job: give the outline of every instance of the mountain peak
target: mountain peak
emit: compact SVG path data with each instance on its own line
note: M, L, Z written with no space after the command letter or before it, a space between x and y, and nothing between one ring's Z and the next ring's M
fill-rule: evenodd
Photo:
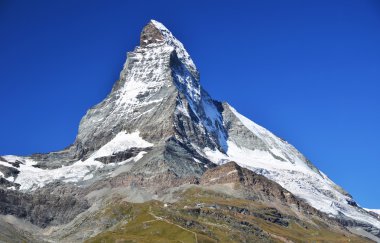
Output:
M176 42L178 42L178 41L168 29L161 23L153 19L149 21L149 22L143 29L140 36L140 46L142 47L146 47L150 45L150 44L157 43L157 44L164 43L174 46L176 46Z
M165 44L174 47L178 57L195 79L199 81L199 73L193 61L183 45L163 24L155 20L151 20L143 29L140 36L140 48L155 47L160 46Z
M153 20L150 20L150 21L143 29L140 36L140 45L141 47L145 47L153 43L161 43L165 41L166 37L165 32L170 34L170 31L162 24L157 21Z

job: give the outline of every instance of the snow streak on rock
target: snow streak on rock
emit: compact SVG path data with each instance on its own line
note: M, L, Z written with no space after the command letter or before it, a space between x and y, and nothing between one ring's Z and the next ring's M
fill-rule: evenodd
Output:
M228 148L225 154L218 150L214 150L207 148L203 150L206 156L215 163L219 164L223 164L230 161L235 161L240 165L265 176L270 179L276 182L297 196L304 199L312 206L321 211L336 217L343 215L349 218L368 223L380 228L380 222L373 217L365 213L344 190L334 183L323 173L316 168L299 152L291 145L285 141L279 138L264 128L258 125L242 115L229 105L225 105L225 110L231 111L243 126L248 129L259 142L260 146L254 149L250 148L240 142L242 138L237 135L231 133L227 142Z
M124 132L120 132L108 143L102 147L88 159L84 161L79 160L71 165L55 169L43 169L36 167L37 162L31 159L15 156L3 156L3 158L9 162L13 162L20 161L19 168L12 167L13 168L19 171L19 172L16 178L5 178L8 180L20 184L20 190L26 191L27 190L33 190L42 187L48 183L53 182L57 180L65 182L76 182L93 178L92 172L105 166L113 166L112 164L106 165L96 160L98 157L110 156L122 151L125 151L131 148L146 148L154 145L144 140L139 136L139 132L128 134ZM138 155L132 158L128 159L128 161L137 161L145 154L141 151ZM10 164L6 165L11 167Z

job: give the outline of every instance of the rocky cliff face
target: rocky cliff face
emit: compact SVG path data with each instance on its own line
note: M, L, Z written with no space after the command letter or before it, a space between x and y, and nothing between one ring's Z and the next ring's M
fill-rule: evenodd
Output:
M240 114L228 104L216 101L201 87L199 73L184 47L164 25L153 20L141 31L140 46L129 52L119 79L113 87L111 92L102 102L91 108L81 120L77 137L73 145L62 151L46 154L36 154L28 157L0 156L0 185L4 201L0 201L0 212L25 218L40 226L68 223L79 213L88 212L88 207L112 196L115 188L137 188L159 197L172 188L190 185L212 186L233 183L242 186L248 196L268 202L273 200L285 205L299 205L293 209L305 216L311 212L321 219L335 218L343 225L360 227L374 235L379 236L380 223L378 218L357 206L351 196L320 171L294 147ZM99 193L105 188L110 188L110 194ZM67 211L63 204L70 204L72 210ZM220 166L231 161L237 163ZM17 203L30 200L34 203ZM42 213L52 211L47 217ZM54 193L50 193L51 188L55 188ZM59 220L60 215L67 215Z

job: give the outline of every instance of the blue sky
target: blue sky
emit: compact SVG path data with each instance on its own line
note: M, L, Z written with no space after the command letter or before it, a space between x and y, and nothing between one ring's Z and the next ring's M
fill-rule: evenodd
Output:
M141 29L152 18L163 23L182 41L194 60L201 73L201 83L215 99L227 101L243 114L293 144L331 178L350 192L363 207L380 208L380 128L380 2L376 0L260 1L26 1L0 0L0 115L0 154L25 154L58 150L65 147L74 141L80 119L88 108L102 100L107 94L118 77L128 51L132 50L138 43Z

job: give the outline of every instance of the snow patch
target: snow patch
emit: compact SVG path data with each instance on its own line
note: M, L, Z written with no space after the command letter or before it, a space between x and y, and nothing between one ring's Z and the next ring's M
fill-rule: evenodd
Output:
M83 179L83 181L89 180L93 178L94 176L92 173L91 174L87 174Z
M134 161L136 162L142 158L147 152L143 151L141 151L138 155L134 157Z
M357 208L348 204L352 199L337 190L338 186L333 183L328 177L308 163L305 157L291 145L276 136L264 128L256 124L240 114L234 108L229 107L242 124L267 145L268 151L258 149L252 150L238 145L232 140L227 140L227 149L226 153L208 148L204 148L203 152L208 159L214 163L221 164L232 161L236 162L241 166L263 175L269 179L278 183L283 187L297 196L306 200L312 206L321 211L331 215L336 216L342 213L347 216L358 221L369 223L380 229L380 222L374 218L364 213ZM280 160L275 156L283 157L285 161Z
M2 165L8 167L13 167L11 164L6 162L0 161L0 165Z
M8 161L12 161L18 160L24 163L18 168L20 172L16 178L15 182L21 185L19 189L25 191L28 190L34 190L56 180L60 180L64 182L77 182L93 178L93 172L98 169L107 166L113 166L113 164L104 165L104 164L94 159L100 157L113 155L115 153L127 150L133 147L144 148L154 146L150 143L141 138L138 131L129 134L124 132L118 133L111 141L106 144L84 161L79 160L71 165L49 170L50 169L43 169L34 167L38 162L27 158L11 156L4 156ZM143 157L146 152L142 151L136 156L129 159L132 160L137 161ZM7 178L8 180L14 178Z
M238 173L238 171L237 170L233 170L229 172L228 171L227 176L231 174Z
M141 138L138 131L135 132L130 134L123 132L118 133L112 140L102 147L92 155L91 154L90 158L95 158L113 155L114 154L118 152L121 152L130 149L134 147L139 148L144 148L153 146L154 145L146 141Z

